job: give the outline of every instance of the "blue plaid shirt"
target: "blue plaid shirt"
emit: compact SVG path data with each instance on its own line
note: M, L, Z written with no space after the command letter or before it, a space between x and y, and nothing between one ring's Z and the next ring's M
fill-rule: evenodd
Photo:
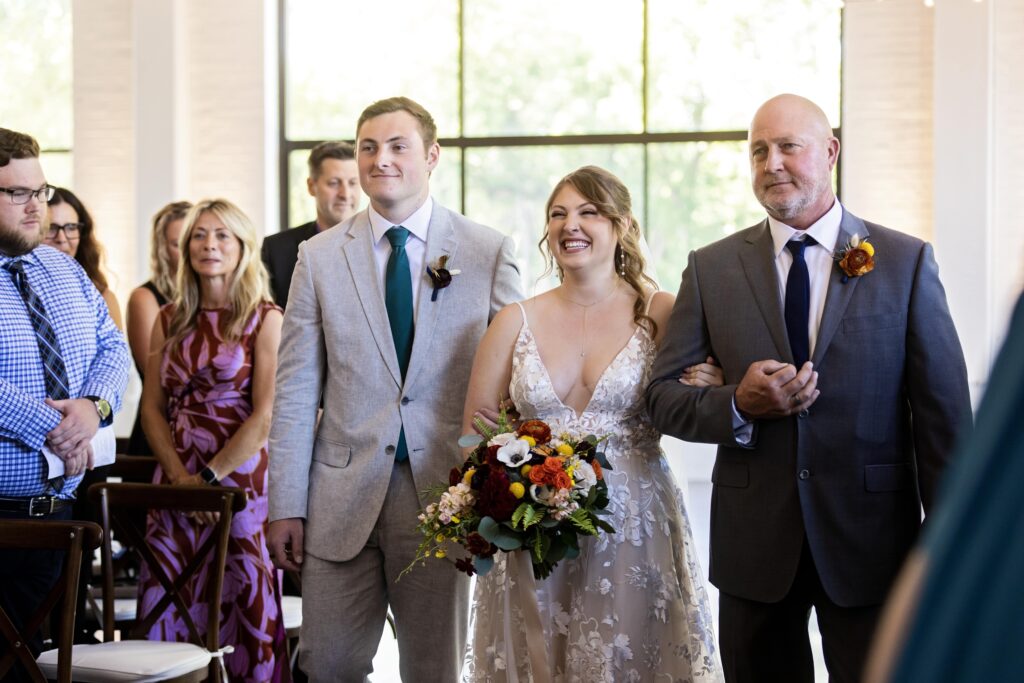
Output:
M80 266L72 259L49 246L41 246L21 257L26 278L43 303L50 323L56 334L67 373L71 397L96 396L107 400L115 411L120 409L130 367L130 356L124 336L114 325L102 296ZM8 271L3 268L13 258L0 253L0 496L21 498L48 493L45 462L41 452L47 434L60 423L61 413L43 403L46 396L44 375L35 333L24 302ZM59 498L72 498L81 477L67 478Z

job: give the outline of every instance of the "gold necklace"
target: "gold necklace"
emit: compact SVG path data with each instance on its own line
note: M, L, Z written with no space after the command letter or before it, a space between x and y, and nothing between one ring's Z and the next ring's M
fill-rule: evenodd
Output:
M580 348L579 357L584 359L586 355L587 337L587 313L589 309L609 299L617 290L619 286L620 278L617 276L609 292L597 300L587 304L580 303L565 295L560 287L556 292L558 296L566 301L582 308L583 310L582 332L580 336Z

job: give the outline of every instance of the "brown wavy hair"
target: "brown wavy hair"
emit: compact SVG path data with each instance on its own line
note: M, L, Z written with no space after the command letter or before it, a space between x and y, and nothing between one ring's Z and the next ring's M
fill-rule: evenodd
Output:
M102 270L101 264L104 258L103 248L95 238L93 219L80 199L70 190L60 187L55 187L54 195L48 202L48 206L54 206L65 203L75 210L78 216L78 222L82 224L79 233L78 247L74 258L82 267L90 279L101 293L105 292L110 286Z
M545 259L547 267L542 277L556 269L560 281L564 278L564 273L555 261L547 243L550 210L557 194L566 186L571 186L587 201L594 205L599 214L610 221L617 239L613 267L638 295L633 307L635 323L646 327L652 337L657 336L657 324L646 312L647 297L652 290L657 291L657 282L645 272L646 264L640 247L642 235L641 227L632 212L632 200L628 188L615 175L604 169L596 166L584 166L563 177L554 187L545 206L545 230L538 246Z
M195 328L201 307L200 280L191 263L189 243L199 217L208 212L217 217L240 242L241 250L239 261L230 283L228 294L229 302L227 313L220 320L225 341L233 343L238 341L252 316L262 303L271 301L268 276L261 259L256 231L250 219L236 205L225 199L206 199L195 204L186 215L179 242L180 256L177 274L177 290L164 349L173 349Z

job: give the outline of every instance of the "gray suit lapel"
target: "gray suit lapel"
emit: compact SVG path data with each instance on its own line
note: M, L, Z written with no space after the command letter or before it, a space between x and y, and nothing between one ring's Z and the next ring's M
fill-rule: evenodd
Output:
M811 359L815 366L819 366L848 306L860 278L856 277L848 278L844 284L842 270L836 265L831 269L822 318L820 323L814 351ZM863 221L849 213L844 209L838 237L833 249L833 255L843 248L856 233L861 239L868 237L869 233Z
M371 332L386 364L397 384L401 387L402 379L380 283L374 250L373 237L367 211L363 212L355 218L349 228L350 240L343 245L342 249L354 282L356 292Z
M766 220L759 230L755 230L748 236L746 248L740 251L740 257L750 288L774 343L779 357L792 358L779 293L778 278L775 267L774 249L770 231Z
M436 264L442 255L448 255L450 268L459 269L458 265L454 260L457 243L449 211L435 202L427 234L426 255L423 272L413 277L413 285L418 286L417 305L414 340L405 384L410 387L423 366L427 361L439 314L449 297L450 292L440 291L436 301L431 300L433 286L425 271L427 265Z

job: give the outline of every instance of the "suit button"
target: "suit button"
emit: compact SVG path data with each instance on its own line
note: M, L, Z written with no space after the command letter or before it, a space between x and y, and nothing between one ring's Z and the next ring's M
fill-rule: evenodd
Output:
M406 405L412 401L409 397L402 397L401 402L402 405Z
M396 447L393 445L388 445L385 449L385 453L388 455L394 455L396 451Z
M798 475L799 479L803 480L807 480L810 476L810 472L806 469L801 469L803 470L800 470Z
M805 408L806 409L802 409L798 414L798 418L806 418L809 414L809 410Z

